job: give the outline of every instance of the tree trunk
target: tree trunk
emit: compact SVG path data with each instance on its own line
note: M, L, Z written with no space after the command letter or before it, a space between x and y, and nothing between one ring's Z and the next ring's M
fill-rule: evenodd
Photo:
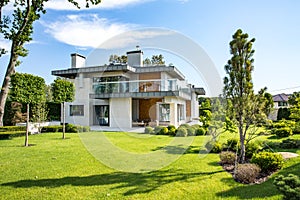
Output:
M239 131L240 143L240 147L241 149L239 159L239 163L244 163L245 161L245 139L243 129L243 124L242 117L240 117L239 122Z
M63 125L63 134L62 139L65 139L65 102L63 102L62 105L63 111L62 116L63 114L63 119L62 122L63 120L62 124L63 123L62 127Z
M26 128L25 143L26 148L28 146L28 142L29 128L29 110L30 112L29 108L29 104L27 104L27 115Z
M3 126L3 119L4 115L5 107L6 102L9 90L9 86L11 78L11 74L12 76L15 72L15 67L18 56L12 52L11 51L11 55L9 63L7 67L6 73L3 81L1 90L0 95L0 126Z

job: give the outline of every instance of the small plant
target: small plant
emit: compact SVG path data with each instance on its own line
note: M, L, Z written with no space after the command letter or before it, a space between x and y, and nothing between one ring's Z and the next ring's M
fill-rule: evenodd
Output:
M185 128L181 127L177 129L176 134L177 137L186 137L187 135L187 130Z
M227 149L235 152L237 151L239 147L238 144L238 139L236 138L230 138L232 139L228 139L226 143L226 145Z
M195 130L195 132L196 136L203 135L207 134L206 133L206 130L202 127L201 127Z
M300 180L298 176L293 174L289 174L289 175L285 177L282 175L278 175L280 176L276 177L273 183L276 187L284 196L284 198L282 199L289 200L299 200L300 198Z
M167 127L162 127L159 133L161 135L168 135L169 130L168 129Z
M153 134L154 130L152 127L145 127L144 133L147 134Z
M223 148L222 143L218 142L219 141L213 142L211 141L205 144L206 149L212 153L219 153L221 152Z
M272 130L272 133L276 135L278 137L288 137L292 135L293 133L291 128L287 127L283 127L281 128L276 128Z
M254 183L254 182L256 178L259 174L261 170L260 167L255 164L252 164L248 163L246 164L239 164L237 167L235 174L235 178L241 182L244 183Z
M258 153L253 155L251 161L251 163L257 164L261 169L264 172L272 172L282 168L284 159L283 158L281 154L269 152L260 152Z
M220 162L223 164L234 164L236 160L236 154L234 152L230 151L222 151L220 154Z

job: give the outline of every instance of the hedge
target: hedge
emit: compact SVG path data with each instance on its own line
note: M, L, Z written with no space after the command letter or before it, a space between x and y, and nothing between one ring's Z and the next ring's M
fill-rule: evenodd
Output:
M25 136L26 132L27 131L10 131L6 132L0 132L0 140L9 139L13 138L11 137L16 137Z

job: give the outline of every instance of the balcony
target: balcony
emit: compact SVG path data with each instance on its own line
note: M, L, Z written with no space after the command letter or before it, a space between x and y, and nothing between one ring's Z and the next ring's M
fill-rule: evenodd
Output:
M102 82L98 82L93 84L93 88L94 94L90 94L90 98L120 98L124 97L143 98L157 97L172 96L179 96L186 99L190 99L191 95L191 88L183 81L176 79L166 79L160 80L142 80L128 81L108 82L104 83Z

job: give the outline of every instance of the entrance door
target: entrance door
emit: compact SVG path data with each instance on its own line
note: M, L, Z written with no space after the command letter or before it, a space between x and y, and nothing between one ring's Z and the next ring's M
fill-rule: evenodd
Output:
M107 105L97 105L96 104L95 109L96 118L100 126L109 126L109 106Z

